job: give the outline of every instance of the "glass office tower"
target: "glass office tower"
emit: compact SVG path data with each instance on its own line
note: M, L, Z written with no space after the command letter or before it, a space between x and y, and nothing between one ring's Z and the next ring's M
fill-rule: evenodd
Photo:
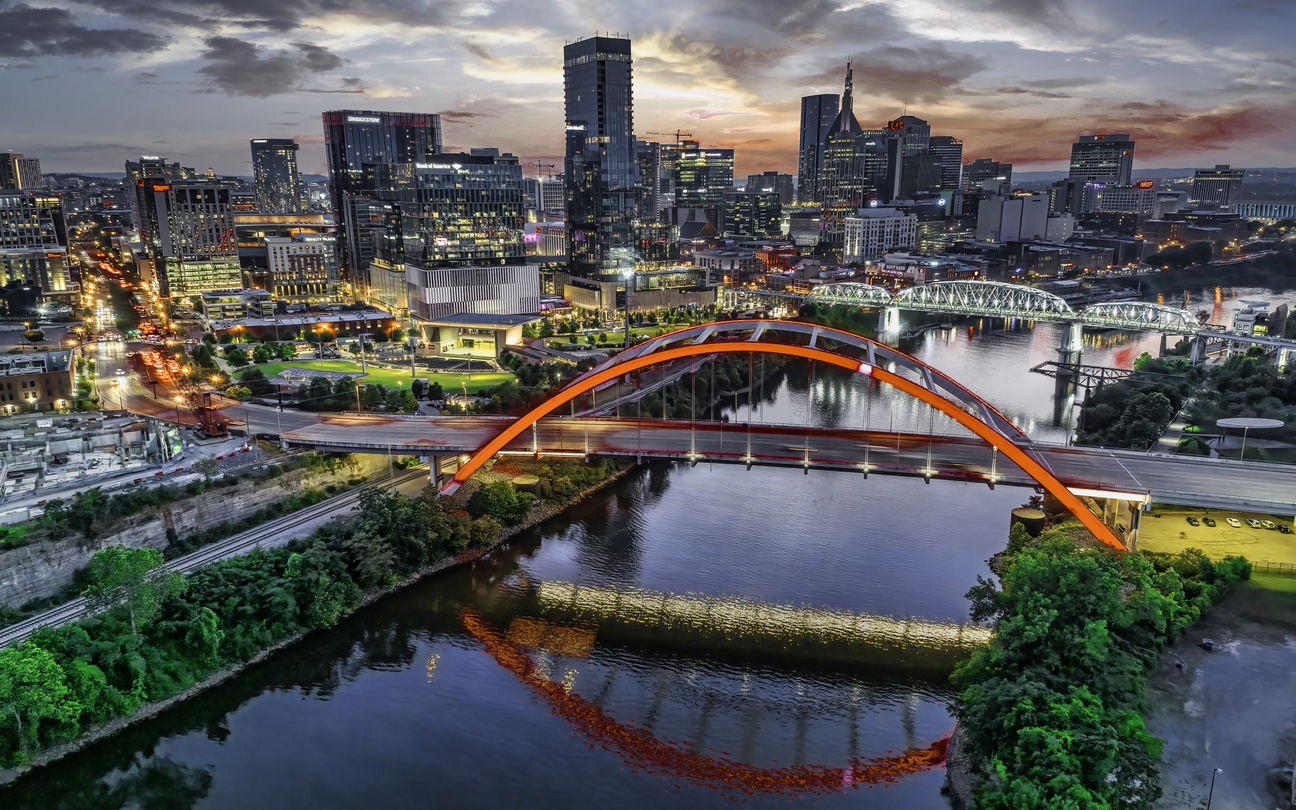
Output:
M262 213L301 213L306 210L304 192L298 170L296 154L300 146L292 139L252 139L251 144L255 197L257 210Z
M594 36L564 46L564 75L566 126L565 178L567 195L566 222L570 273L586 277L617 276L633 267L636 254L634 232L640 200L640 170L633 125L631 43L628 38Z

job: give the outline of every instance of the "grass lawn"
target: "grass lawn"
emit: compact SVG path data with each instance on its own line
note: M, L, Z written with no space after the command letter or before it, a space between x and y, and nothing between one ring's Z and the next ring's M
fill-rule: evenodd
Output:
M418 376L427 378L430 383L440 383L447 393L462 393L465 381L469 393L474 394L483 389L491 388L514 379L514 375L507 373L475 373L471 375L436 373L420 369ZM283 369L293 367L338 372L360 372L360 364L342 360L279 362L268 363L246 367L259 369L269 378L275 376ZM370 365L364 381L394 388L400 383L400 387L409 387L412 377L408 370L393 370ZM242 372L245 368L235 372L235 379Z

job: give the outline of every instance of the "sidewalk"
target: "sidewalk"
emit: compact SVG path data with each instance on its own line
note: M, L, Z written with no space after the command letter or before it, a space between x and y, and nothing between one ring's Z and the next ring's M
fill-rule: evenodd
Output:
M1194 400L1190 398L1185 400L1180 410L1173 418L1159 439L1146 452L1160 454L1173 454L1188 428L1187 417L1187 411Z

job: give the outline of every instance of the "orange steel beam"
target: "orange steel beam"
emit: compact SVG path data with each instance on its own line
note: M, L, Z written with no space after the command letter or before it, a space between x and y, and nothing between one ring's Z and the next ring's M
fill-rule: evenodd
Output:
M826 350L791 344L734 341L683 346L640 356L577 381L515 421L508 428L473 455L446 486L446 492L453 492L484 464L534 423L573 399L606 382L638 369L683 358L710 354L762 352L822 362L856 373L864 373L936 408L997 448L1055 497L1103 543L1120 551L1127 551L1123 542L1054 476L1017 445L991 427L938 394L896 374Z

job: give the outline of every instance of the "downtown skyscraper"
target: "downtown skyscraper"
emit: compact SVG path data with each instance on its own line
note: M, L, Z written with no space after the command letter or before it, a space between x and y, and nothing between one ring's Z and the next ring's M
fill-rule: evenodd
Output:
M593 278L618 275L633 267L636 255L635 227L640 205L640 167L634 134L631 41L627 38L595 36L564 45L564 75L566 138L564 175L567 196L566 217L569 269L572 275Z
M1073 144L1068 179L1075 180L1085 183L1099 183L1108 185L1129 186L1132 182L1132 171L1135 143L1128 134L1107 134L1103 135L1081 135L1077 142Z
M296 156L299 146L294 139L263 139L251 139L251 148L256 206L259 213L299 213L305 210L305 196L298 169Z
M829 131L837 119L839 110L839 98L835 93L802 97L798 169L798 200L803 203L821 202L820 177L823 167L823 147Z
M374 231L383 231L389 205L374 198L378 165L398 163L413 164L424 163L442 151L441 120L438 114L352 110L323 112L323 121L330 190L335 218L339 225L339 251L346 279L351 284L354 297L361 301L368 296L368 264L375 257Z

